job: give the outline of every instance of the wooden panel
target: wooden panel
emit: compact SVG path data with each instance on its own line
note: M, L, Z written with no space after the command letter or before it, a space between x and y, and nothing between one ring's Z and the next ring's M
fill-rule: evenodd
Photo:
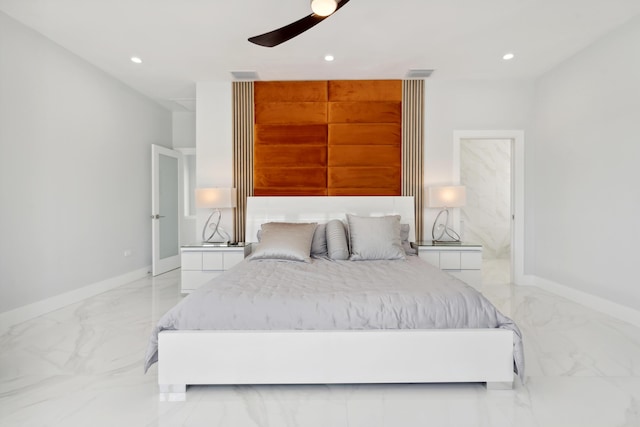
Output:
M332 167L328 169L328 185L330 189L339 188L384 188L397 189L397 196L400 192L400 167Z
M296 166L305 165L306 167L313 166L319 166L324 167L327 163L327 151L325 145L313 146L315 145L297 145L264 145L254 147L254 167L258 168L263 167L290 166Z
M392 144L401 145L402 128L400 124L388 123L376 124L378 123L342 123L340 124L330 124L328 130L328 141L329 145L336 144L349 144L347 145L362 144L368 145L383 144L390 145Z
M340 166L390 166L401 167L401 153L398 146L372 145L339 145L329 147L328 165L331 167Z
M328 113L329 123L400 123L402 114L400 102L330 102L328 105Z
M271 102L289 102L293 101L312 102L326 102L328 98L328 85L327 81L282 81L278 82L254 82L254 97L256 103Z
M327 124L303 125L271 125L257 124L255 127L255 145L266 144L280 144L285 143L308 144L326 144L327 138Z
M327 104L316 102L267 102L255 104L255 120L256 124L327 124Z
M337 81L329 81L328 89L330 102L343 101L391 101L402 102L402 80L339 80Z
M401 190L402 81L382 81L283 82L255 82L255 96L254 195L399 195Z
M326 167L293 167L284 169L276 167L277 168L254 168L254 182L256 188L279 187L299 187L326 188Z
M398 189L382 188L374 188L370 187L368 188L331 188L327 191L329 196L398 196Z
M255 196L327 196L327 188L309 188L305 187L293 188L270 188L255 188L254 193Z

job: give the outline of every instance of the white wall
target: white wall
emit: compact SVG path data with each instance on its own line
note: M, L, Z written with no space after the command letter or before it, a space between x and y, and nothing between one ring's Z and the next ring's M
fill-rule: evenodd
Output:
M150 264L150 147L152 143L171 146L171 113L25 26L0 12L0 212L0 313L97 282L143 268ZM132 257L123 257L124 249L132 249Z
M196 159L197 187L233 187L232 107L232 84L228 82L198 82L196 86L196 145L197 155ZM233 237L233 210L223 208L221 226ZM201 240L202 229L208 216L212 212L207 209L198 209L197 214L196 228L197 240Z
M196 148L196 113L192 112L172 112L172 144L174 148Z
M640 291L638 269L640 230L640 57L640 18L636 18L540 78L537 85L535 133L531 165L535 182L531 197L535 211L535 275L640 311Z

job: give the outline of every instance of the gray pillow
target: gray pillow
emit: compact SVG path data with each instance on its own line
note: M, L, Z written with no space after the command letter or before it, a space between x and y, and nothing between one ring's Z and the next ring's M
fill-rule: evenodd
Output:
M349 252L345 228L342 221L336 219L329 221L326 225L326 236L328 255L330 259L337 260L345 260L349 259Z
M326 224L318 224L315 230L312 241L311 248L311 256L328 256L326 233ZM262 236L262 228L257 233L258 242L261 242Z
M363 217L348 214L347 218L349 229L351 253L350 260L385 260L406 259L405 252L401 244L400 233L401 228L399 215L394 215L379 217Z
M417 250L410 245L409 238L410 224L401 224L400 234L401 236L401 244L407 256L408 255L417 255Z
M281 223L273 222L263 224L261 228L261 239L260 243L256 245L249 257L250 260L263 259L275 259L310 262L310 253L312 240L317 223Z
M312 241L311 248L311 256L327 256L328 254L327 242L326 233L326 224L318 224L315 230Z

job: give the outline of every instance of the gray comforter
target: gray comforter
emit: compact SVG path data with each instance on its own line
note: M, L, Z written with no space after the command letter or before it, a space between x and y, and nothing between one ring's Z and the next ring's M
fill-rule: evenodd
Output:
M291 330L402 329L496 328L510 329L514 332L514 354L515 370L522 378L524 369L521 333L513 321L499 312L484 296L463 282L432 266L415 256L411 256L405 261L333 261L325 259L313 259L311 263L268 260L245 261L211 281L185 298L162 317L152 334L145 360L145 371L158 359L158 333L164 330Z

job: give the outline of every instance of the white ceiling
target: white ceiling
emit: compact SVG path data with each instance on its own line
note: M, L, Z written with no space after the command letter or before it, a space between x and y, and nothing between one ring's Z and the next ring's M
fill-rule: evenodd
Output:
M365 79L403 78L409 69L436 69L431 79L527 79L536 77L640 13L640 0L352 0L334 15L302 35L274 48L259 47L248 42L247 38L283 26L310 13L309 0L0 0L1 10L141 92L176 110L192 107L196 81L232 80L230 71L256 71L262 80ZM517 57L508 63L500 58L509 50ZM129 58L135 54L144 60L140 65L133 64ZM322 59L329 52L337 58L331 64Z

